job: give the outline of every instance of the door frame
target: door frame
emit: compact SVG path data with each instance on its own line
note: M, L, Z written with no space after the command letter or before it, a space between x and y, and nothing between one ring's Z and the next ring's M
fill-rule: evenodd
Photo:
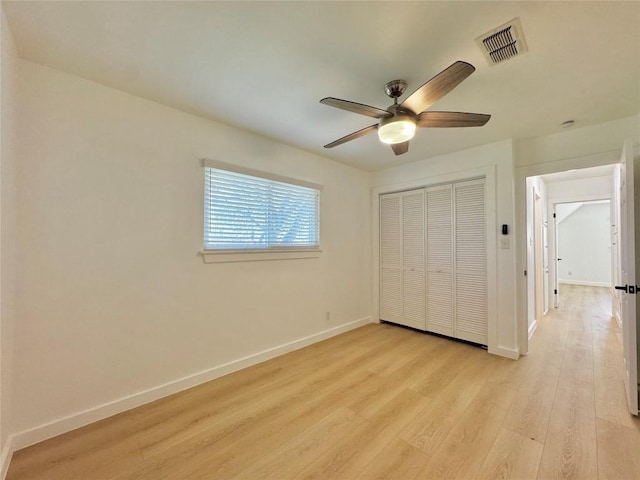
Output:
M516 234L516 283L517 333L520 355L528 355L529 347L528 315L529 301L527 290L528 281L526 274L528 262L527 235L528 229L527 206L528 191L527 186L527 178L546 174L557 173L575 169L579 169L620 163L620 149L613 151L519 167L514 169Z

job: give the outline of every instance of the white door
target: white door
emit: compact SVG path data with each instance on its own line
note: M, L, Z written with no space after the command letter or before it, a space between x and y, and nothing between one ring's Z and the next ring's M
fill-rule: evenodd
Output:
M454 274L456 298L455 309L455 326L454 337L486 345L488 338L488 312L487 247L485 197L485 183L484 179L456 183L454 187L455 219L455 270Z
M548 225L547 221L544 221L543 226L543 287L544 291L543 298L543 309L545 313L549 310L549 276L550 272L549 263L549 255L548 232Z
M634 208L634 175L632 146L630 142L625 142L620 163L620 207L621 225L620 236L622 285L616 286L618 290L623 290L621 312L623 328L623 346L625 370L624 380L628 400L629 410L634 415L638 415L638 395L636 317L636 295L637 290L635 274L635 231Z
M541 195L534 188L534 268L535 302L535 318L537 322L541 321L545 313L544 302L544 267L543 226L543 222L542 199Z
M380 197L380 319L392 322L401 322L403 315L402 266L402 251L401 194L387 194Z
M555 255L554 262L554 273L553 277L554 291L554 307L558 309L560 300L559 293L559 266L558 262L562 260L559 258L558 245L558 225L556 211L556 206L554 203L553 209L554 243L554 251Z
M405 192L402 196L402 267L403 273L402 284L403 312L401 324L423 330L425 329L425 288L424 223L424 190Z
M454 219L453 202L453 188L450 184L426 188L426 200L427 288L426 292L427 302L427 318L426 327L427 331L454 337L454 329L456 294L454 287L454 236L453 223Z

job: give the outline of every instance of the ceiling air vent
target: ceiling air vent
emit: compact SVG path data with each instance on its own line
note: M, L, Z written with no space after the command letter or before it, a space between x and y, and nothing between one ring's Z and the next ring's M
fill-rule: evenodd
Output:
M482 51L490 66L500 63L526 52L527 48L519 18L515 18L509 22L494 29L475 39L477 43Z

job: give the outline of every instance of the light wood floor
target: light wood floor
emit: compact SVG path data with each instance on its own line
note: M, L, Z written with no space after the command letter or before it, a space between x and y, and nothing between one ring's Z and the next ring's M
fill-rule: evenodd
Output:
M627 414L622 377L621 333L610 315L610 298L606 288L564 287L561 308L551 313L540 323L528 355L516 362L487 354L481 349L394 326L373 324L14 453L8 476L9 480L242 479L474 479L636 479L640 478L640 421Z

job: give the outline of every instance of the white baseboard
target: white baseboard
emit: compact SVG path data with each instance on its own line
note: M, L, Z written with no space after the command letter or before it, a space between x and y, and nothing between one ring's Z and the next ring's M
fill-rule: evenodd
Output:
M370 316L352 322L328 329L318 333L229 362L150 389L146 390L73 414L13 435L11 452L15 451L78 428L128 410L201 384L279 356L362 326L372 321Z
M559 283L564 284L568 284L579 285L588 286L607 287L611 287L611 283L603 282L588 281L574 280L565 280L561 279L560 278Z
M530 340L532 336L537 328L537 324L538 325L536 320L533 320L532 324L529 326L528 331L528 337Z
M14 439L13 435L10 435L0 455L0 479L4 480L6 477L14 449Z
M519 350L515 349L498 346L497 348L488 348L489 353L490 353L511 359L516 360L519 358Z

